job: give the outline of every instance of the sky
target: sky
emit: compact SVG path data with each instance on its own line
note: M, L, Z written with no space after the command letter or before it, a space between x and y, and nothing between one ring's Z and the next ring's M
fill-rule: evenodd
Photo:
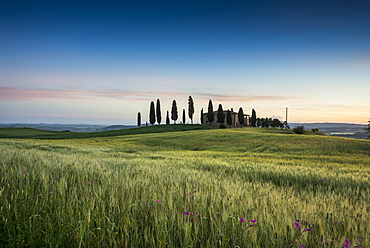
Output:
M149 119L150 101L161 100L162 121L166 112L171 110L172 101L176 100L180 114L187 107L188 97L192 96L195 106L194 123L199 122L201 107L206 113L210 98L216 110L220 103L226 109L237 111L241 106L248 115L254 107L258 117L274 117L283 121L288 107L288 122L324 122L367 123L370 117L370 0L302 0L298 1L236 0L227 0L125 1L68 0L40 1L2 0L0 4L0 123L121 124L136 124L137 112L141 112L143 123Z

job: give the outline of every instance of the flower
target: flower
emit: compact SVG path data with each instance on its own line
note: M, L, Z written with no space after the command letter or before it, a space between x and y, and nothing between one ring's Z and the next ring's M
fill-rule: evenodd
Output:
M49 194L52 194L53 192L54 191L49 191Z
M249 225L245 228L249 228L255 226L257 221L255 220L249 220L249 221L255 223L253 224Z
M241 223L246 221L241 217L239 218L239 222L241 222Z
M299 224L300 220L295 220L294 224L294 228L301 230L301 225Z
M343 247L347 248L351 247L351 244L348 238L347 237L344 243Z
M304 230L303 229L303 233L305 231L312 231L313 229L314 228L309 228Z
M188 216L192 214L193 213L188 212L184 212L185 216Z
M28 172L23 172L23 175L26 175L27 173Z
M199 215L199 212L196 212L195 214L196 216Z
M157 203L161 201L159 200L154 201Z

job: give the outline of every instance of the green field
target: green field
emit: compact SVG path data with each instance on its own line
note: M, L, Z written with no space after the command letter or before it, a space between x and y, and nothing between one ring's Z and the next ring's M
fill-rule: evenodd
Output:
M0 129L0 247L260 247L283 248L290 247L342 247L347 237L354 247L359 238L363 247L370 247L370 141L356 140L312 134L298 135L289 130L251 128L225 129L212 129L197 125L165 125L99 133L52 132L29 129ZM295 228L294 221L299 220L300 228ZM247 227L255 223L248 220L256 220L255 226Z

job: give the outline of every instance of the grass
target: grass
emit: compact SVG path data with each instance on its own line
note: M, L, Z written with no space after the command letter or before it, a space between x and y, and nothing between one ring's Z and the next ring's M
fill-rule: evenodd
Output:
M354 244L359 238L363 247L370 246L370 158L370 142L366 141L315 135L296 135L289 131L269 129L228 129L190 130L192 126L173 125L90 134L65 133L30 130L0 130L0 171L0 247L265 247L342 247L346 237ZM294 220L301 220L302 229L294 228ZM245 228L254 223L247 220L257 220L256 226ZM247 222L239 222L241 216ZM313 231L302 231L309 228Z

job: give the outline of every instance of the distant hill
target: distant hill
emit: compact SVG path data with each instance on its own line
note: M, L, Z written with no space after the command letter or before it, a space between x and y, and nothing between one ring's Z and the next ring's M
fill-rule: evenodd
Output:
M0 124L0 128L30 128L42 130L53 131L66 131L83 133L88 132L99 132L119 130L129 129L138 127L135 125L100 125L78 124L46 124L42 123L38 124L16 123L14 124ZM335 136L343 137L360 139L364 139L368 138L368 133L364 130L365 126L361 124L341 123L290 123L290 127L292 128L303 125L306 130L310 130L314 128L318 128L322 132L328 135Z
M124 129L133 128L137 127L138 126L130 125L114 125L110 126L106 125L72 124L48 124L42 123L38 124L16 123L14 124L0 124L0 128L30 128L42 130L55 131L60 131L81 132L98 132Z
M365 126L365 125L360 124L342 123L293 123L289 125L293 128L297 126L301 126L303 125L306 130L310 130L314 128L318 128L320 130L319 131L323 132L328 135L335 136L343 137L360 139L364 139L368 138L368 133L364 130Z

